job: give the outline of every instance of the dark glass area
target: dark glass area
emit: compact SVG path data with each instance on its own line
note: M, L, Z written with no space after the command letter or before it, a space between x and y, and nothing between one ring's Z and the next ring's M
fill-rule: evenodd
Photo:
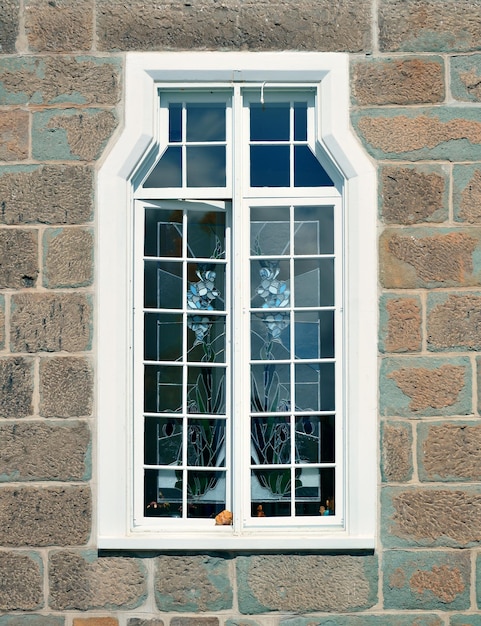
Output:
M296 485L295 495L296 501L296 516L329 516L335 514L335 503L334 499L335 487L335 468L324 468L303 470L301 477L300 484Z
M295 102L294 105L294 141L307 141L307 102Z
M220 414L225 415L226 410L225 401L225 387L226 383L225 378L226 373L224 367L188 367L187 394L188 412L192 414Z
M153 208L147 208L145 211L145 227L144 250L145 256L160 257L180 257L182 254L182 211L175 211Z
M189 257L206 259L213 258L217 259L221 258L225 258L225 212L208 210L203 211L199 210L197 211L189 211L188 216L187 252Z
M224 187L226 184L226 150L225 146L216 146L189 146L186 148L187 158L187 187Z
M145 365L144 382L144 411L150 413L173 412L180 412L182 409L182 367L171 366Z
M169 146L163 154L146 180L143 185L144 188L165 188L170 187L177 188L182 186L182 151L181 147L173 146Z
M294 244L294 251L297 256L323 254L334 254L334 210L332 206L299 206L295 207Z
M164 470L146 469L144 476L144 492L145 514L148 517L163 517L178 518L182 517L182 472L173 470Z
M290 251L290 232L289 207L251 207L251 227L250 242L252 255L287 255Z
M226 477L224 471L199 471L187 470L187 517L192 518L204 518L212 519L220 512L226 508Z
M300 363L295 365L295 405L297 410L308 411L335 411L335 367L334 363Z
M188 142L226 141L226 118L225 103L189 103L186 105L187 119L187 129L186 138Z
M151 465L178 465L182 463L182 428L183 422L181 418L165 417L155 417L149 416L145 418L144 443L144 459L146 464Z
M182 103L169 103L169 142L180 142L182 139Z
M290 109L289 103L276 103L254 103L250 105L250 139L253 141L284 141L289 140L290 121L289 117Z
M176 361L182 358L182 349L183 327L181 315L171 314L144 313L144 359L150 361Z
M189 419L187 433L187 464L194 467L224 467L226 459L226 449L225 445L226 427L226 423L224 419Z
M296 463L332 463L335 459L335 431L334 427L335 423L335 416L302 415L296 417L295 436Z
M334 259L327 259L296 259L294 263L295 271L294 294L294 302L296 307L309 307L334 306Z
M333 182L315 156L307 145L298 145L294 147L294 187L308 187L333 186Z
M295 317L295 359L309 359L330 358L334 357L334 311L310 311L308 312L296 312Z
M286 145L254 145L250 147L250 165L251 187L290 187L290 148Z
M258 465L272 465L290 463L291 459L291 444L290 421L290 417L261 417L255 416L251 418L251 463Z
M144 263L144 306L147 308L182 308L182 264L179 262L166 262L150 261L146 260Z

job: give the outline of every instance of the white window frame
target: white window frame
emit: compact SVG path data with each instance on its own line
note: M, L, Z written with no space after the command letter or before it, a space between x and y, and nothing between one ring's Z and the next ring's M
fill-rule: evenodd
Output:
M268 53L168 52L164 53L130 53L126 55L124 127L101 164L98 174L97 318L98 384L97 490L98 494L97 542L100 549L173 550L225 549L230 550L293 550L374 549L376 540L377 498L377 286L376 223L376 171L349 126L349 76L348 55L339 53L281 52ZM274 527L261 534L255 524L248 528L213 526L199 532L184 531L181 524L167 534L154 526L135 526L133 522L133 321L133 199L131 176L148 153L156 148L158 124L158 89L160 84L218 85L230 82L317 86L318 100L316 149L322 150L343 178L342 202L345 294L344 335L344 447L346 460L343 468L345 491L343 520L336 525Z

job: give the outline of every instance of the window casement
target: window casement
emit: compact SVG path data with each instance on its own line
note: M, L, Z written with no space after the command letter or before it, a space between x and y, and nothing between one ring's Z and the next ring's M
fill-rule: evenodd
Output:
M362 549L374 547L376 470L376 315L375 179L372 166L349 131L346 55L313 53L139 53L127 55L125 127L99 172L99 237L98 544L101 549Z

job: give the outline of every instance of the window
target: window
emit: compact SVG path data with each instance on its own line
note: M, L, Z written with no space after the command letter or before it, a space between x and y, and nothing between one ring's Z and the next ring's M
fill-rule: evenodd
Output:
M99 546L105 548L325 549L373 547L375 514L376 324L375 190L373 169L348 130L346 56L319 54L164 53L155 55L135 54L127 56L125 129L99 172ZM232 524L215 524L215 517L224 510L232 514Z

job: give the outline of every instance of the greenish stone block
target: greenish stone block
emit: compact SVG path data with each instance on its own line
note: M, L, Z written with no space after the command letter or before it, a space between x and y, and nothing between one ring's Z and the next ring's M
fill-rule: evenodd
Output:
M452 352L481 351L481 329L480 325L481 291L457 291L448 293L444 292L436 292L428 293L427 302L427 349L431 352L438 352L447 351ZM478 258L477 250L474 256Z
M451 58L451 90L452 94L456 100L464 101L477 102L481 102L481 54L475 54L468 56L455 56Z
M225 622L225 626L262 626L260 622L250 619L243 618L240 618L236 619L230 619Z
M0 626L63 626L65 623L65 618L57 616L49 615L45 616L41 615L6 615L0 616Z
M407 352L420 351L421 347L421 333L420 326L422 306L420 297L416 295L408 295L397 293L390 293L381 295L379 302L379 351L383 353L388 352ZM414 322L414 311L412 317L413 325L405 335L410 335L403 338L401 331L397 336L396 346L391 344L396 343L389 338L389 326L392 321L389 311L389 306L398 301L400 304L409 302L411 309L416 308L416 312L419 316L419 322ZM403 327L405 331L408 327L405 317L400 320L398 325ZM413 338L416 332L419 333L419 337L414 340Z
M161 556L156 559L157 566L155 588L155 597L157 606L160 611L185 612L211 612L232 609L233 601L233 594L228 566L230 559L211 556L197 555L195 556Z
M416 614L400 615L398 612L396 615L388 614L377 615L347 616L309 617L295 617L280 621L278 626L441 626L445 623L438 616L427 614Z
M388 357L383 359L380 370L380 411L382 416L423 417L461 415L468 415L472 413L472 372L470 358L406 357L392 358Z
M41 104L43 100L41 89L42 81L45 76L45 64L44 59L26 56L14 57L0 58L0 105L6 105L25 104L29 102L32 104Z
M481 121L478 110L459 107L426 107L413 109L405 108L373 108L357 110L352 113L352 124L370 155L377 159L402 160L417 161L421 160L476 161L481 160Z
M5 346L5 299L3 295L0 295L0 349L3 349Z
M470 607L470 554L463 552L418 551L414 552L394 551L386 551L383 555L383 583L384 605L385 609L438 610L464 610Z
M413 473L412 443L413 439L411 425L401 421L387 420L381 422L380 444L381 456L381 477L383 482L405 482L411 480Z
M477 223L481 222L481 164L469 164L457 165L453 165L453 201L454 217L455 221L460 222Z
M454 615L450 617L450 623L449 621L450 626L481 626L481 615Z

